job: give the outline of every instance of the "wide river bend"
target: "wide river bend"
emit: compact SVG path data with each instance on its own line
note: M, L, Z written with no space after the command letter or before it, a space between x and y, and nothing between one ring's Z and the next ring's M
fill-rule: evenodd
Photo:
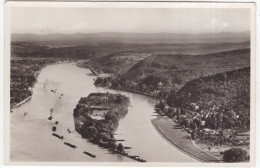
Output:
M153 99L137 94L95 87L93 83L95 76L92 76L90 70L77 67L75 64L70 63L66 64L57 64L49 65L42 69L38 77L37 82L33 89L33 94L31 99L17 108L13 109L13 113L10 114L11 123L10 128L10 161L45 161L50 162L54 161L85 162L131 162L135 161L117 154L110 154L109 151L89 142L81 137L74 129L73 110L81 97L85 97L94 92L102 92L119 93L128 96L130 99L131 105L125 118L121 119L116 134L116 139L125 139L122 144L133 148L129 150L132 155L137 155L149 162L197 162L196 160L185 154L174 147L160 136L151 123L151 119L155 118L154 108L155 102ZM53 108L53 117L60 122L57 126L57 133L64 136L65 140L63 141L51 135L52 131L51 129L55 124L47 120L50 114L50 108ZM78 149L73 149L63 144L65 141L77 145ZM85 150L96 155L96 158L92 158L82 153ZM56 90L56 93L51 92L51 89ZM69 129L73 132L68 133L67 129ZM60 98L61 94L65 94ZM25 111L27 115L24 115Z

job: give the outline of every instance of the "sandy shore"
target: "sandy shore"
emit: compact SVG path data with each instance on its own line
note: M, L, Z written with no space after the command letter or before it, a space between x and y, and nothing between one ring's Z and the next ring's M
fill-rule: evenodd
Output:
M175 147L188 155L200 161L205 162L220 162L220 160L214 156L202 150L193 144L190 138L190 135L178 124L171 119L165 116L161 116L152 120L152 123L155 128L161 135L164 139L165 139Z

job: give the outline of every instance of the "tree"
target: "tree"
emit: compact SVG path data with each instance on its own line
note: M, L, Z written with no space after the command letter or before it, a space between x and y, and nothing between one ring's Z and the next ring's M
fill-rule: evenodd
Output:
M190 120L185 118L186 119L183 119L182 125L183 125L187 128L191 127L190 126Z
M174 108L173 107L169 107L168 110L168 111L167 113L169 117L173 117L175 113Z
M216 116L217 120L217 128L222 128L222 123L223 113L222 112L218 112Z
M81 133L83 137L88 139L91 138L96 138L96 137L98 133L97 129L96 128L92 126L88 127L84 125L81 127Z
M176 119L179 120L180 116L180 112L178 108L177 110L176 115L177 116Z
M156 108L158 108L162 110L163 112L165 110L165 106L162 100L160 100L160 101L157 105L156 103Z
M192 140L196 140L197 134L196 130L195 130L191 132L191 136Z
M107 142L111 141L112 138L110 134L108 133L100 133L97 135L100 140L101 138L103 142Z
M195 131L198 129L197 124L194 122L193 121L190 125L191 129Z
M121 96L119 95L117 95L116 98L115 103L119 104L123 102L121 101L123 101Z
M243 161L248 160L249 157L247 156L247 152L244 150L240 148L234 148L224 151L223 158L224 162L239 162Z
M111 139L108 143L108 148L112 149L112 150L116 149L117 145L116 147L116 142L115 141Z
M115 112L111 111L107 112L107 114L105 116L105 120L108 121L110 120L114 123L118 121L118 116Z
M123 145L120 143L119 143L116 149L117 149L118 152L123 153L125 152L124 149Z
M201 119L197 118L196 118L193 120L194 124L195 122L198 128L199 129L200 129L201 123Z
M217 123L217 118L215 114L215 113L210 117L212 117L212 121L211 125L212 123L211 128L213 129L217 129L218 121Z

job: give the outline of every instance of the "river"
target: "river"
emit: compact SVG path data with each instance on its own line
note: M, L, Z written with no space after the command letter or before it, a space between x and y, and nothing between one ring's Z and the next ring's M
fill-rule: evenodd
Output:
M134 162L131 159L117 154L110 154L107 150L89 142L81 137L74 129L73 110L81 97L85 97L94 92L107 92L124 94L130 98L131 105L125 118L121 119L115 137L118 139L125 139L122 144L133 148L128 151L133 155L137 155L150 162L196 162L196 160L183 153L164 140L151 124L151 119L155 118L154 108L155 102L153 99L137 94L95 87L93 83L95 78L88 69L79 68L74 64L69 64L57 64L49 65L42 69L38 77L37 82L33 89L33 94L31 99L17 108L13 109L13 113L10 114L10 161L30 161L34 162L38 161L55 162L53 161L84 162ZM52 131L51 128L56 124L47 120L50 114L50 108L53 108L53 117L59 122L57 126L57 134L63 135L66 140L61 140L51 135ZM75 145L79 148L73 149L63 144L65 141ZM92 158L82 153L85 150L97 156L96 158ZM56 90L56 93L50 91L51 89ZM71 133L68 133L67 129L71 129Z

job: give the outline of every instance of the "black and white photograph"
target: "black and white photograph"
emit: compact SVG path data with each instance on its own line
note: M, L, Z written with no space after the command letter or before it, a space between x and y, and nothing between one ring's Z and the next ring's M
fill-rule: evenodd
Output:
M255 85L255 3L229 3L131 2L90 2L72 3L58 2L54 3L8 2L4 5L6 10L5 25L5 118L5 161L9 164L20 165L53 165L57 163L75 165L146 165L205 165L209 163L246 166L252 164L255 158L254 150L255 140L255 99L254 95Z

